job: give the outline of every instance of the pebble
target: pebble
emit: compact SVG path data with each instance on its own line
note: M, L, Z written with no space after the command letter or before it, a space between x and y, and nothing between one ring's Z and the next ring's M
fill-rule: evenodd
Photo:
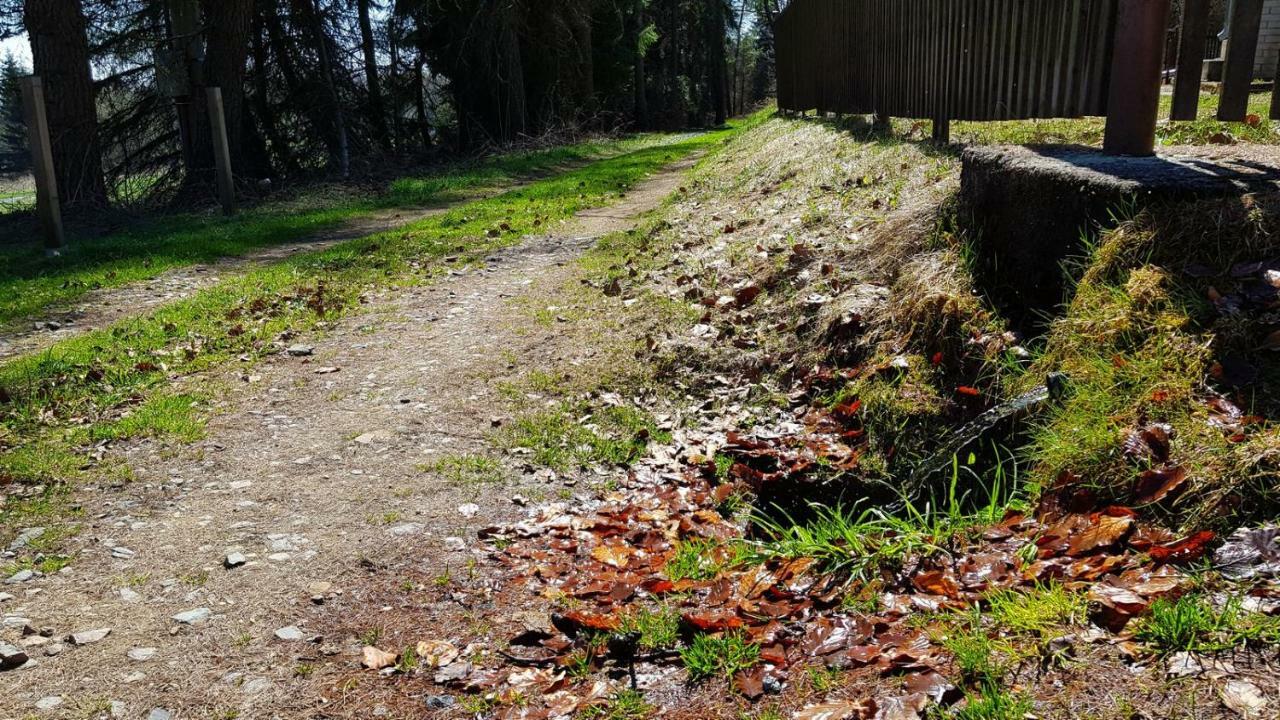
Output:
M288 347L287 352L289 355L297 357L309 356L314 353L314 348L315 347L303 344L296 344Z
M102 628L73 633L69 638L71 643L76 646L82 646L98 642L107 637L113 631L109 628Z
M123 602L130 603L137 603L143 601L143 596L130 588L121 588L118 592L120 598Z
M293 642L305 640L305 635L302 630L295 626L290 625L276 630L274 634L277 639L288 642Z
M25 547L32 541L42 536L46 531L44 527L33 527L22 530L14 540L7 548L11 553Z
M136 662L144 662L153 658L157 653L159 649L152 647L141 647L132 649L127 652L127 658Z
M378 430L365 433L355 438L356 443L367 445L380 442L385 443L395 440L395 435L392 431L385 430Z
M416 534L420 532L424 529L424 525L417 523L406 523L390 528L389 533L395 536L407 536Z
M448 695L429 695L425 697L425 703L428 708L437 710L450 708L454 706L456 702L455 697Z
M0 620L0 627L12 629L20 629L30 624L30 619L28 618L14 615L15 616L7 616Z
M0 603L7 602L14 599L15 595L14 597L12 594L0 592Z
M466 543L464 539L459 537L446 537L443 542L446 550L457 552L466 550Z
M62 653L66 647L63 643L52 643L45 648L45 655L49 657L53 657Z
M35 577L35 572L29 569L24 569L9 577L5 582L8 584L14 584L23 583L28 581Z
M15 646L0 642L0 671L10 670L21 666L27 662L29 657L24 649Z
M480 509L478 505L474 503L468 503L458 507L458 513L466 518L471 518L478 514Z
M183 624L192 625L200 623L208 619L212 611L208 608L195 608L197 609L188 610L172 616L173 621Z
M153 708L148 714L146 720L172 720L172 716L171 712L162 708Z
M245 565L247 562L247 558L242 553L236 552L226 554L223 563L227 570Z
M117 546L112 548L111 555L113 559L132 559L137 553L133 550L123 546Z
M40 699L35 703L35 707L40 710L51 710L60 706L63 702L63 698L60 696L48 696Z

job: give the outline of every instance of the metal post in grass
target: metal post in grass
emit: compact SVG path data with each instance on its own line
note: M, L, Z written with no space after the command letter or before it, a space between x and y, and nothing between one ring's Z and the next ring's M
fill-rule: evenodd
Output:
M24 102L24 114L33 164L33 173L36 185L37 209L46 255L58 256L65 242L56 177L53 164L51 143L42 80L37 76L29 76L21 79L21 85Z
M1235 0L1230 19L1230 31L1222 80L1217 118L1221 121L1242 121L1246 119L1254 69L1263 8L1263 0Z
M1208 31L1209 0L1183 0L1182 13L1182 25L1178 50L1177 67L1170 119L1177 121L1191 121L1197 119L1203 70L1206 40Z
M221 88L211 87L207 89L207 103L210 116L215 162L216 179L220 203L225 214L232 215L236 212L236 203L235 190Z
M951 124L950 119L944 117L934 118L932 129L932 139L935 144L945 145L950 143L950 134Z
M1103 143L1104 153L1115 155L1148 156L1154 154L1156 126L1158 115L1165 33L1170 9L1170 0L1120 0L1116 21L1107 110L1107 120Z

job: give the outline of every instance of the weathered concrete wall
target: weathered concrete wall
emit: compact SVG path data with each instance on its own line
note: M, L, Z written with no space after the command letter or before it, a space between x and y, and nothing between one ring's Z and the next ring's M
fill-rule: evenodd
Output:
M1265 0L1254 73L1255 78L1271 80L1276 76L1277 65L1280 60L1280 0Z
M1045 315L1053 312L1066 298L1067 279L1062 262L1085 252L1086 239L1101 227L1111 225L1114 212L1124 208L1137 208L1157 202L1280 191L1280 156L1234 160L1202 156L1131 158L1104 155L1095 149L1076 146L1004 147L970 147L964 151L958 220L977 242L979 282L1001 305L1015 325L1028 329Z

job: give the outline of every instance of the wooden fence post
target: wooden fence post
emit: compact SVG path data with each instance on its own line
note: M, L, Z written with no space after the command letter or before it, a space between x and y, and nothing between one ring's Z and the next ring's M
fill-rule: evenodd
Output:
M1165 35L1170 7L1170 0L1120 0L1116 22L1104 144L1104 152L1115 155L1149 156L1154 153Z
M1197 119L1208 25L1209 0L1183 0L1182 13L1182 25L1178 50L1177 67L1170 120L1190 120Z
M58 256L65 243L64 230L61 215L56 176L54 169L42 80L37 76L22 77L21 84L24 101L24 115L33 165L33 173L36 185L37 207L46 253L51 256Z
M942 145L950 143L950 120L944 117L934 119L932 127L932 139L934 143Z
M1233 13L1231 18L1225 65L1220 92L1218 119L1222 121L1243 121L1248 111L1249 92L1252 81L1264 0L1235 0Z
M236 212L236 201L234 180L232 171L221 89L216 87L211 87L206 89L215 161L219 199L225 214L232 215Z

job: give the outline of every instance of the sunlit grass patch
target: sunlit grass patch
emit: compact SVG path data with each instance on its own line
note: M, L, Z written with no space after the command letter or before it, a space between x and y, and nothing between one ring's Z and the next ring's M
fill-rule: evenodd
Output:
M1280 643L1280 619L1244 610L1240 597L1227 597L1217 604L1208 596L1198 593L1192 593L1173 600L1162 597L1151 604L1148 615L1139 620L1133 637L1161 654L1183 651L1190 652L1214 652L1246 646L1274 647Z
M679 641L679 632L680 614L674 607L662 606L655 609L644 608L644 607L633 609L623 614L617 634L622 635L635 633L639 636L638 647L647 650L655 650L675 647Z
M145 402L130 411L118 420L93 427L90 432L92 440L107 440L148 437L171 437L183 442L194 442L204 436L205 423L197 412L204 398L188 394L173 395L162 393L148 398Z
M501 483L505 478L505 473L500 462L493 458L471 454L463 455L448 455L426 464L424 469L441 476L453 485L466 486Z
M742 633L731 633L717 636L709 635L697 635L687 647L681 649L680 656L692 682L716 677L730 679L737 672L754 666L760 662L760 648L758 644L748 641Z
M630 406L611 406L593 411L578 403L562 403L551 409L524 414L516 418L507 429L498 436L500 443L508 449L522 448L530 452L534 463L562 471L598 463L620 465L629 464L639 457L652 439L663 443L669 435L658 430L652 418L645 413Z
M1070 591L1058 583L1033 587L1024 592L1009 589L996 591L986 596L985 600L988 605L987 614L998 628L1012 632L1019 632L1042 635L1059 626L1083 621L1087 607L1087 601L1083 594Z

